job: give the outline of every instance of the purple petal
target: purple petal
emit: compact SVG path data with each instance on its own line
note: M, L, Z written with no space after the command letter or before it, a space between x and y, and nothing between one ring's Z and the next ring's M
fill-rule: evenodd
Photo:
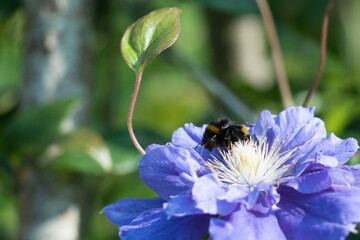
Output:
M310 159L318 160L323 164L329 166L334 165L334 161L338 162L335 166L341 166L348 161L351 156L357 151L359 147L356 139L350 138L343 140L337 137L332 133L326 138L325 138L314 146L314 148L310 150L304 157L302 157L303 161Z
M207 201L221 197L224 197L226 193L226 190L223 184L219 179L216 174L212 173L201 177L198 180L194 185L192 191L193 196L194 200L200 202Z
M226 200L230 202L240 202L245 198L248 196L249 192L249 188L246 186L233 186L227 191L226 196Z
M274 128L278 131L276 131L279 136L281 141L282 141L287 138L287 141L291 141L294 137L304 125L308 124L313 118L315 109L314 107L310 108L296 107L290 107L283 111L274 119L275 123Z
M247 208L247 210L252 210L255 212L266 214L271 210L273 206L277 204L279 202L280 196L277 192L275 187L273 186L268 186L264 183L260 182L249 195L245 204Z
M222 153L223 153L227 151L227 148L223 147L219 148L215 148L210 152L201 145L199 145L196 149L197 152L201 155L202 159L207 160L211 160L215 158L219 160L220 161L222 161L223 157ZM211 171L207 172L210 173L211 173Z
M140 161L139 168L140 177L147 186L157 193L159 197L166 200L170 199L170 196L174 196L189 189L198 178L200 176L204 174L205 169L201 166L204 162L195 150L175 147L170 145L160 146L146 153Z
M178 195L174 197L166 203L165 202L164 206L166 213L169 217L174 216L181 217L189 215L205 214L204 213L201 209L196 208L196 204L192 197L191 190L190 190L186 192Z
M226 192L227 190L220 181L215 174L208 174L201 177L194 185L192 189L187 192L174 197L169 201L165 205L166 213L170 216L174 215L177 216L181 216L199 214L227 215L233 211L239 203L237 202L230 202L225 199Z
M280 194L277 192L276 187L272 186L267 186L269 187L265 190L267 191L261 191L261 196L260 200L263 206L271 208L269 207L271 207L277 204L280 200Z
M151 144L147 146L145 150L145 152L149 152L163 145L155 144Z
M244 186L240 186L232 187L226 194L226 201L231 202L241 203L245 205L247 210L252 210L257 211L262 213L266 213L270 210L272 206L278 203L280 197L276 190L275 186L269 186L261 182L251 191L249 191L248 187Z
M164 146L164 145L156 144L151 144L147 146L145 150L146 153L151 151L159 147L160 147ZM166 142L165 146L170 146L174 146L172 143L168 142L167 144Z
M257 121L254 126L253 130L255 135L263 135L265 136L268 129L274 125L274 122L273 117L270 112L271 111L265 110L259 114Z
M261 192L262 191L268 186L262 182L260 182L249 194L247 198L247 200L246 205L248 210L252 209L257 202Z
M143 199L125 198L109 205L104 208L100 213L105 213L110 222L120 227L129 223L141 213L147 210L154 208L161 208L164 202L161 198Z
M272 114L267 110L262 112L259 116L257 123L255 124L254 131L256 135L263 134L265 131L271 146L276 136L280 142L285 142L283 152L293 148L297 148L297 154L291 161L296 161L316 146L316 144L326 137L326 130L322 120L314 117L314 108L292 107L283 111L277 116Z
M193 123L187 123L189 124L185 124L183 128L180 128L175 131L172 136L172 142L175 146L182 147L186 147L190 148L195 149L196 146L200 144L206 127L206 124L201 127L197 127L192 124Z
M353 179L352 174L348 171L337 168L330 169L325 170L308 173L300 177L296 178L289 182L284 184L291 187L295 189L301 193L313 193L322 191L330 188L345 187L349 186Z
M333 133L326 137L326 130L322 120L314 117L314 108L291 107L283 111L277 116L271 115L269 111L264 111L259 115L259 119L255 125L253 130L255 134L264 134L265 131L270 145L273 143L275 136L279 138L280 142L286 141L283 151L285 151L293 148L297 148L297 153L290 161L299 163L296 168L295 175L299 175L306 169L310 170L308 167L310 159L323 165L322 169L333 167L342 166L357 151L358 147L357 141L355 139L351 138L344 140L337 138Z
M281 196L280 201L278 205L279 209L276 213L279 223L285 234L288 239L335 239L343 239L353 228L355 223L360 221L360 190L354 189L345 190L337 192L329 191L313 194L302 194L291 188L287 187L280 187L278 190Z
M201 177L194 185L192 191L192 196L196 204L196 208L201 209L204 213L215 214L226 215L233 211L237 204L226 201L225 196L227 190L217 176L217 175L212 173Z
M272 212L265 214L249 211L244 207L235 212L228 216L221 218L222 219L212 218L210 222L209 232L212 240L232 240L245 239L249 240L270 239L278 240L285 239L285 237L282 231L279 226L278 222L275 216Z
M119 234L122 240L146 240L150 239L182 240L186 239L193 240L199 240L207 233L210 216L206 215L198 215L182 217L173 217L169 219L163 209L153 209L143 213L136 218L128 225L121 227Z
M317 143L321 141L321 139L325 138L327 135L324 123L323 121L317 118L313 118L309 123L305 125L301 128L299 130L296 134L292 139L288 139L289 141L283 149L283 151L286 151L293 148L297 147L299 151L298 154L306 153L307 152L313 148Z
M360 164L356 164L358 165L352 165L344 166L341 168L347 171L351 172L354 178L355 179L351 182L351 186L360 188Z

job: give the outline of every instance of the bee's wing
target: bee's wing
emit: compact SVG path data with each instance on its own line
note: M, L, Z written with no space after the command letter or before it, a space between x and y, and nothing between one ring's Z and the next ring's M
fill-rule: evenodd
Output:
M252 124L247 122L243 124L247 127L254 127L254 124Z

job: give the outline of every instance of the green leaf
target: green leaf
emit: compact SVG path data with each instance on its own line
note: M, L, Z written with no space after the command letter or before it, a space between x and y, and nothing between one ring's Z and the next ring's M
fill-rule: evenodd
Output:
M112 170L112 160L110 152L103 139L99 134L89 129L79 129L61 137L57 142L51 143L40 159L40 165L49 166L54 169L58 169L93 174L103 174Z
M0 115L4 114L8 112L15 107L18 101L16 92L12 89L7 89L5 90L0 90Z
M113 143L107 141L107 145L110 151L112 157L113 163L112 174L115 175L123 175L138 171L138 164L140 157L141 159L141 154L131 146L130 148L125 146L114 145Z
M31 108L17 114L5 128L4 134L7 140L8 147L10 151L14 151L28 157L31 156L35 156L43 151L44 148L57 137L67 132L71 126L69 124L68 118L76 111L79 106L79 101L73 98L71 99L61 100L55 101L46 105L38 106Z
M153 11L141 18L128 27L122 38L120 48L122 54L128 66L136 72L142 71L151 61L154 58L164 50L172 45L176 40L180 31L180 26L179 19L181 10L177 8L165 8Z
M122 175L137 171L138 161L141 156L135 149L120 145L110 142L106 142L98 133L90 129L79 129L61 137L61 138L49 145L40 158L40 165L49 167L52 169L57 170L77 172L89 174L102 175L110 173L116 175Z

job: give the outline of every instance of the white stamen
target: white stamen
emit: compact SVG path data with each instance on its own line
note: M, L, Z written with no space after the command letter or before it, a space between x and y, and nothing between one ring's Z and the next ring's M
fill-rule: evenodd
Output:
M210 170L218 175L221 181L228 185L229 187L239 185L245 185L253 188L261 181L269 185L278 185L290 179L282 177L288 177L291 173L289 170L295 166L295 163L287 163L288 160L293 157L297 150L296 148L295 148L282 152L285 140L282 144L277 136L270 147L267 137L259 136L257 141L241 141L233 144L230 150L226 152L221 150L222 160L215 158L206 162Z

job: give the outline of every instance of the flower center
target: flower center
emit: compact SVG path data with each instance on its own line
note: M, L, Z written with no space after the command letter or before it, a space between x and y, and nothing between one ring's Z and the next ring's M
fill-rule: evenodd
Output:
M215 157L207 162L210 170L218 175L222 182L223 182L229 186L244 185L254 188L259 182L263 182L268 185L277 185L290 180L286 178L292 174L291 170L296 164L287 163L288 160L293 157L297 150L296 148L285 151L282 151L285 143L279 143L279 139L275 138L274 142L271 145L266 137L259 136L257 141L252 140L248 141L242 141L234 143L229 151L219 151L222 157L221 161Z

